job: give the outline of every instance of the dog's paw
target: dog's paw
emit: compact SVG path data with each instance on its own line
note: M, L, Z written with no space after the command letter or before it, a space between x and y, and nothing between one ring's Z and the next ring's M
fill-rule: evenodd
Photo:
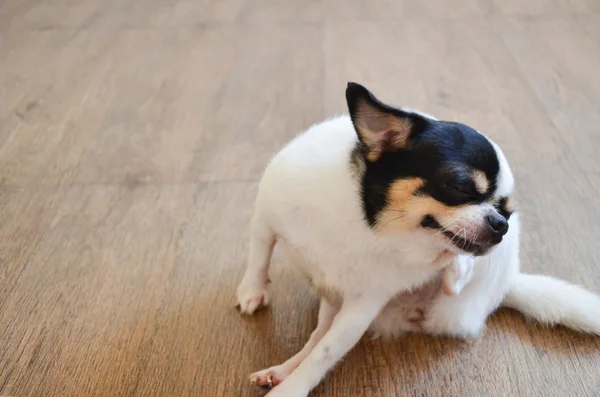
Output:
M269 294L267 282L252 281L245 278L239 286L236 293L237 301L237 305L240 309L240 313L251 315L261 306L267 306L269 303Z
M474 260L470 257L466 258L455 259L448 267L444 269L443 276L443 282L442 287L445 294L449 296L455 296L460 294L467 284L471 281L473 274Z
M278 385L287 377L288 373L279 366L277 366L262 370L254 373L250 375L250 381L255 385L265 389L269 390Z

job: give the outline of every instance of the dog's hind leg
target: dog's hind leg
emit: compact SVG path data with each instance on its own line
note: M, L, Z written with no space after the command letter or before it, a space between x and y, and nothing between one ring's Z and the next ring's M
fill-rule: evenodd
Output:
M295 370L270 392L264 397L307 397L309 393L326 375L359 341L383 307L391 298L388 294L379 292L375 295L358 293L344 296L344 300L329 329Z
M269 301L268 283L269 281L268 271L275 242L275 235L273 231L264 219L260 212L256 211L251 222L249 245L249 251L246 270L243 278L237 290L237 303L240 308L241 313L252 315L258 307L268 305Z
M308 341L300 351L295 355L282 364L254 373L250 377L251 382L261 387L269 389L277 385L281 382L298 367L301 363L310 353L315 346L328 331L332 323L335 316L339 310L339 306L329 303L326 299L322 298L320 304L318 319L318 325L312 333Z

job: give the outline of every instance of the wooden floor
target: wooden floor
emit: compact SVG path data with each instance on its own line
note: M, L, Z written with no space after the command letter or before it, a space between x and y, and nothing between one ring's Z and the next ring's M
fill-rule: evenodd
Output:
M316 321L317 301L306 285L285 272L285 257L275 257L272 309L243 320L233 307L233 294L245 264L247 228L258 178L269 157L289 139L314 122L344 110L344 89L348 79L364 83L387 102L419 108L443 118L468 122L501 143L516 173L524 225L522 261L524 270L555 275L600 292L600 205L600 2L596 0L352 0L4 0L0 2L0 395L54 397L257 396L245 377L251 372L284 360L303 345ZM600 338L582 336L562 329L547 330L514 313L503 311L493 317L483 338L471 344L414 335L392 342L362 341L314 393L314 397L407 396L600 396Z

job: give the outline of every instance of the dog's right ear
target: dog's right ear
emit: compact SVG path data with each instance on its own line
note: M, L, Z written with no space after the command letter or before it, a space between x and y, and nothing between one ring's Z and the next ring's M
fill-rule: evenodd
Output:
M382 154L387 151L396 151L405 147L412 128L412 122L408 114L400 110L384 104L377 99L373 94L360 84L350 82L347 86L346 93L346 98L350 115L360 141L365 149L365 156L367 160L373 162L379 159Z

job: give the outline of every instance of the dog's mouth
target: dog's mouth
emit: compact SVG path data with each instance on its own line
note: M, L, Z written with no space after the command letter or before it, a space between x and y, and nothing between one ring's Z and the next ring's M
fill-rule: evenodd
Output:
M475 241L467 239L443 228L436 219L428 215L421 221L421 226L428 229L435 229L440 231L455 247L464 252L479 256L485 255L492 247L502 241L502 236L496 241Z
M455 234L449 231L444 230L443 233L450 241L451 243L459 249L467 253L470 253L476 256L481 256L487 253L492 246L492 244L488 244L476 242L462 238Z

